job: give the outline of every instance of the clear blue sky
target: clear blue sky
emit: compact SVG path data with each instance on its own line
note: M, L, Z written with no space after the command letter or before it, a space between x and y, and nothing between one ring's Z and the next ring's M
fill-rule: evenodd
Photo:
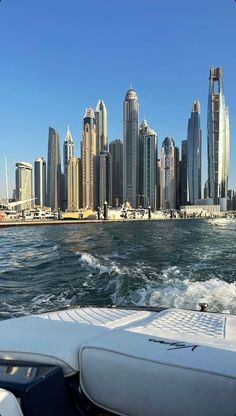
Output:
M64 141L68 122L76 145L76 151L79 156L82 120L86 107L95 106L99 98L103 98L109 112L109 140L122 137L122 104L125 93L131 81L138 94L140 103L140 119L146 118L150 126L157 131L159 138L159 147L166 136L171 134L178 146L185 137L193 99L199 98L201 103L201 119L203 134L203 179L206 179L206 122L209 68L213 66L223 66L225 97L230 109L231 139L231 164L230 187L236 187L236 170L235 166L236 146L235 140L236 132L236 2L232 0L1 0L0 6L0 195L5 194L3 182L4 155L7 156L12 185L14 186L14 161L33 161L38 156L47 156L48 125L57 130Z

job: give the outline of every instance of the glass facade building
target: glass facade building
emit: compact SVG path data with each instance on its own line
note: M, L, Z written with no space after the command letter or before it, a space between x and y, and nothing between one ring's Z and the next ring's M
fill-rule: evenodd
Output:
M42 207L46 205L46 161L42 158L37 158L34 163L34 181L35 201L35 205L40 206Z
M115 207L121 206L123 202L123 144L121 140L117 139L118 140L113 140L109 145L109 150L112 157L112 206Z
M210 68L209 87L208 112L208 122L207 126L208 142L208 196L213 199L213 203L219 203L219 199L227 199L229 168L229 146L230 140L229 117L229 110L225 103L223 87L223 75L222 68Z
M47 175L47 206L53 209L57 209L61 207L61 163L60 146L59 135L54 128L49 127L48 146L48 152Z
M201 157L202 139L202 135L200 125L200 104L199 99L193 102L192 108L191 117L188 122L187 150L187 159L188 181L188 199L190 203L194 205L198 199L201 199Z
M176 204L176 165L175 148L175 144L174 140L170 137L166 137L162 145L161 154L161 179L160 196L161 202L160 204L162 209L174 209Z
M99 205L102 209L105 202L105 200L108 204L108 206L112 206L112 158L111 154L107 151L101 151L99 157Z
M150 206L152 210L156 210L157 200L157 181L156 183L157 177L157 135L155 131L149 128L147 128L146 132L143 137L143 197L143 206L146 208Z
M123 202L129 202L134 209L138 206L139 194L139 106L137 93L132 89L127 91L123 107L123 135L124 139L123 146Z

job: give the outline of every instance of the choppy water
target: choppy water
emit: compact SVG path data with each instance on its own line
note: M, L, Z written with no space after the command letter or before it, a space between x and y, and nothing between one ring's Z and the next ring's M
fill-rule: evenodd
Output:
M113 224L99 224L22 227L5 229L0 229L0 318L22 315L77 304L126 304L196 308L199 302L205 300L209 305L209 310L236 313L236 220L189 220L117 223Z

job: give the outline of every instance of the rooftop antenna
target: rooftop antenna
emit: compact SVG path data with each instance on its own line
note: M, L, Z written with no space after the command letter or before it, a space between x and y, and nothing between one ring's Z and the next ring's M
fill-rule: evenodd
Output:
M8 181L8 175L7 162L6 155L5 158L5 174L6 190L6 197L8 203L9 201L9 196Z
M132 84L132 80L130 83L130 89L133 89Z

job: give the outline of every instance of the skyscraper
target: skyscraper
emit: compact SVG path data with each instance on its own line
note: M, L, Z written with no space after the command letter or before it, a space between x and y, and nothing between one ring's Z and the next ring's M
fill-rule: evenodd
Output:
M157 136L156 132L148 127L145 132L143 136L143 206L146 208L150 206L153 210L156 210L157 194L157 184L156 182L157 178L157 174L156 170L157 166Z
M106 152L105 150L100 152L99 159L99 206L102 208L105 202L106 201L110 207L112 204L112 158L111 154L107 151Z
M123 133L124 137L123 150L123 202L128 201L134 208L138 206L139 184L139 108L138 97L136 93L133 89L129 89L126 94L124 103L123 108Z
M59 134L53 128L49 127L48 146L48 152L47 175L47 206L52 209L56 209L60 208L61 203L60 198L61 200L61 162L60 149Z
M30 163L24 162L18 162L15 164L16 168L15 176L16 182L16 199L19 201L29 200L27 202L21 203L23 204L17 206L18 211L19 210L32 208L32 195L32 166Z
M208 112L208 123L207 127L208 141L208 183L209 197L213 199L213 203L218 203L221 198L227 199L229 167L229 144L230 140L229 119L229 112L228 107L226 107L223 88L223 75L222 68L210 68L209 87Z
M68 128L63 147L63 155L64 165L63 186L62 193L63 205L63 209L69 209L68 204L68 168L70 159L74 158L74 144L72 136L68 125Z
M144 205L144 137L147 132L148 128L148 124L146 120L143 120L139 128L139 162L138 166L139 172L139 179L138 200L138 206L145 206L146 201Z
M78 211L80 207L80 195L81 191L80 184L80 167L81 161L79 158L71 157L68 162L67 169L67 176L66 174L67 181L66 185L67 189L67 210L70 211Z
M157 204L156 208L159 209L160 209L160 194L161 178L161 163L160 159L157 159L157 169L156 167L157 173L156 179L157 185L157 201L156 206Z
M110 142L109 146L109 150L112 157L112 206L115 207L121 206L121 205L123 201L123 144L121 140L118 139L111 142Z
M182 140L181 147L181 159L180 178L180 205L186 205L188 201L188 189L187 191L188 185L187 177L188 161L188 144L187 140Z
M181 179L182 165L182 161L180 161L180 154L179 149L176 145L174 150L175 152L175 164L174 168L175 186L175 194L176 192L175 201L175 208L178 209L180 208L181 200Z
M96 154L99 155L102 150L108 150L108 135L107 116L107 112L106 107L103 101L104 100L99 100L98 104L97 104L95 112L96 124Z
M83 119L82 147L82 200L82 206L87 208L94 209L96 202L96 185L95 181L96 175L96 119L92 108L88 108Z
M200 104L199 100L195 100L192 107L191 117L188 122L187 150L187 159L188 181L188 189L189 201L191 204L195 204L197 199L201 199L201 145L202 137L200 125Z
M46 161L41 157L40 157L35 160L34 165L34 181L35 201L35 205L41 206L41 207L46 205Z
M175 145L174 140L170 137L166 137L162 145L161 154L161 179L160 196L161 202L160 204L162 209L171 209L175 208L176 200L176 170Z

